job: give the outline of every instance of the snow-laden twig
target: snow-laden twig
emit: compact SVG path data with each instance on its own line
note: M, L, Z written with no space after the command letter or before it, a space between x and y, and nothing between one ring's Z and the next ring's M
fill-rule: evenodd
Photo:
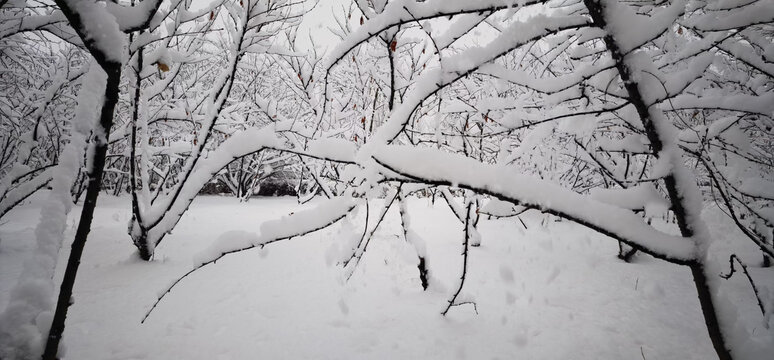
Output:
M352 276L368 246L375 233L384 220L388 211L400 194L401 187L399 185L394 194L388 197L389 201L386 200L380 211L379 217L375 225L367 235L364 233L349 259L343 262L343 266L349 269L346 277L348 280ZM366 229L368 225L366 220Z
M455 292L449 299L446 307L441 313L444 317L452 307L467 304L473 304L475 310L476 307L475 302L468 300L457 302L459 296L463 288L466 279L468 268L468 258L471 239L473 236L473 221L476 214L474 208L475 202L469 201L466 207L466 215L464 227L464 233L462 251L461 255L463 260L461 273L458 286Z
M747 265L742 262L736 254L731 254L729 258L729 263L730 269L727 274L721 274L720 276L725 279L729 279L736 273L736 269L734 265L734 260L739 263L741 267L743 272L747 279L754 293L759 308L761 312L764 317L766 316L766 310L760 295L759 291L748 270ZM768 328L768 321L763 324Z
M262 248L267 245L296 237L300 237L326 228L334 224L343 218L356 207L356 202L350 197L338 197L324 202L313 209L297 212L277 220L267 222L262 225L260 235L251 239L241 239L241 243L235 244L230 241L223 244L215 244L206 252L198 257L192 269L180 276L165 289L142 318L141 323L145 322L153 311L172 289L183 280L198 270L208 265L213 264L225 256L256 248Z

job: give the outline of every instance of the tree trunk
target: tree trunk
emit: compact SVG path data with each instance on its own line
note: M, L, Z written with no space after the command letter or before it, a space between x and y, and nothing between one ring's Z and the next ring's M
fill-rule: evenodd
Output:
M139 257L143 260L148 261L152 258L152 253L149 248L148 243L148 230L144 228L139 224L137 219L133 219L132 221L137 223L136 225L140 230L139 236L132 235L134 244L137 248Z
M614 34L608 33L602 38L615 63L622 83L628 93L630 102L635 108L642 123L655 156L659 157L661 152L664 148L664 143L654 123L654 119L650 112L650 106L645 101L639 88L639 84L631 75L631 71L626 62L625 56L615 40ZM727 346L718 320L717 313L707 279L703 262L704 258L703 253L699 259L688 264L691 271L708 333L714 348L720 360L731 360L732 356ZM672 173L663 179L682 237L693 237L694 230L687 220L685 201L678 190L676 178ZM601 29L607 29L605 10L601 0L583 0L595 25Z
M86 196L73 243L72 248L62 282L52 323L47 340L42 360L56 360L60 341L65 328L65 322L68 308L72 303L72 293L81 257L90 229L101 185L108 146L107 141L113 121L113 114L118 98L121 70L120 63L108 68L103 67L108 76L105 91L105 96L100 116L100 125L104 131L104 138L95 137L96 144L93 156L93 168L89 176Z

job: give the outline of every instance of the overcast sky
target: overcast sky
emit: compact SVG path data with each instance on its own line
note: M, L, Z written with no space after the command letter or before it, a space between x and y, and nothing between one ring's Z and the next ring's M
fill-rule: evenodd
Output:
M349 0L320 0L314 9L304 17L298 32L298 41L305 46L309 46L309 38L308 34L311 34L318 47L332 49L340 40L330 32L327 28L336 26L334 19L333 11L341 12L342 7L347 8L351 1Z

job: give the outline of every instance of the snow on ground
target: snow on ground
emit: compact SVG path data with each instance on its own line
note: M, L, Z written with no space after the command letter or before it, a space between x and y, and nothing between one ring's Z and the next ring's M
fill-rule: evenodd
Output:
M196 253L204 249L221 234L235 229L258 233L261 222L300 210L293 198L256 198L245 204L229 197L200 197L158 249L154 262L139 261L126 231L130 215L128 198L102 196L75 288L75 304L70 308L64 340L67 359L513 359L714 359L688 270L641 255L632 265L616 259L617 243L585 229L538 214L523 216L528 231L516 220L481 221L482 246L471 250L469 276L463 292L476 299L478 315L471 306L454 307L446 318L440 315L460 273L461 225L447 208L432 205L425 199L409 200L413 229L427 241L430 273L445 286L422 292L411 246L400 237L398 212L393 208L350 281L344 282L342 268L326 263L326 253L341 237L338 227L224 258L187 278L162 301L144 325L139 322L161 289L189 269ZM0 308L5 308L10 288L33 244L33 234L42 194L14 211L0 227ZM67 239L72 239L78 207L70 214ZM354 224L362 224L363 211Z

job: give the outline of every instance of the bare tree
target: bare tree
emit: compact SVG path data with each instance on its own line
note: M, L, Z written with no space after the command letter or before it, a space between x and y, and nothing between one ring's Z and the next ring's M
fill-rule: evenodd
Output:
M190 134L177 138L183 141L182 152L169 151L164 148L160 154L154 154L149 150L154 142L163 141L173 142L175 138L153 139L150 133L150 121L143 104L157 95L152 92L154 86L160 94L190 60L173 65L172 74L156 80L149 94L143 94L141 75L145 70L137 71L131 128L130 156L133 160L139 155L140 169L136 167L134 160L130 161L130 169L133 219L130 225L130 234L142 260L150 260L155 248L174 227L204 185L223 168L236 159L274 147L280 147L280 142L273 133L274 123L264 124L265 130L249 126L235 118L243 104L232 100L238 87L240 68L248 65L243 62L247 58L270 52L272 39L288 27L295 26L300 15L289 1L260 2L256 1L223 2L208 12L203 12L207 25L198 25L192 33L202 33L216 22L225 27L225 33L219 38L218 49L228 49L217 62L210 64L222 69L212 81L188 84L184 79L181 99L186 109L176 109L182 125ZM158 57L149 60L141 49L137 53L137 68L167 66L166 60ZM190 40L203 51L209 51L207 40L194 38ZM160 172L151 158L161 154L166 169ZM196 54L184 44L183 49L190 51L188 58ZM203 68L197 77L212 70ZM188 16L189 12L178 12L178 16ZM232 122L239 123L236 127L225 126ZM143 139L136 139L141 130ZM156 181L150 178L156 172Z

